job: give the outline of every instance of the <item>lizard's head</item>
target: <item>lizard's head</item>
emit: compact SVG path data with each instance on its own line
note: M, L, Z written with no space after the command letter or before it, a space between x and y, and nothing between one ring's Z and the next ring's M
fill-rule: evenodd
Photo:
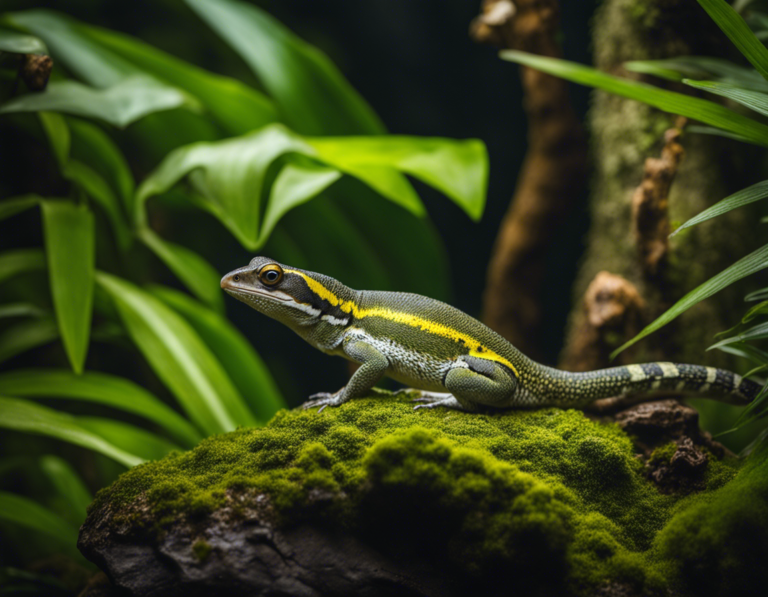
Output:
M316 293L312 292L308 285L308 277L311 281L317 274L291 268L266 257L256 257L246 266L235 270L225 275L221 280L221 287L229 294L264 314L292 327L312 324L322 313Z

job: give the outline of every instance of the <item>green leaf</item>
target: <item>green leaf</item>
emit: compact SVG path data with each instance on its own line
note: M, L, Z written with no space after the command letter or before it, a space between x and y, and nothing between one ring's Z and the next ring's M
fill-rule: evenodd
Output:
M198 104L189 96L176 89L163 84L149 77L137 75L125 79L108 88L102 89L93 88L74 81L56 81L49 83L45 92L27 94L11 99L0 107L0 113L51 111L104 120L112 125L122 128L152 113L182 107L194 110L199 109Z
M188 180L207 203L210 209L245 247L254 250L262 243L259 233L260 225L261 201L267 170L275 159L288 152L312 153L312 149L298 137L279 125L272 125L249 135L211 143L197 143L180 148L168 155L158 168L147 177L137 192L137 208L142 210L136 217L143 218L143 203L151 196L165 192L171 188L185 176L195 171L195 175Z
M459 141L450 139L397 136L308 138L307 142L316 149L320 158L327 163L352 174L370 184L369 180L359 174L369 168L379 168L394 169L412 176L439 190L452 199L475 220L479 220L483 211L486 197L488 173L488 159L484 144L478 140ZM411 211L418 214L418 206L405 206Z
M131 242L131 231L121 210L120 201L106 181L97 173L87 165L77 160L70 160L64 166L62 172L63 176L77 185L103 209L114 231L118 246L123 250L127 250Z
M5 281L21 273L46 269L45 256L42 250L38 248L33 248L29 249L13 249L0 254L0 283Z
M128 467L134 466L144 461L140 458L120 449L79 425L73 416L21 399L0 397L0 428L52 437L96 451Z
M740 142L751 143L751 141L740 135L727 131L713 127L708 127L696 125L691 125L686 128L686 132L690 134L704 134L723 137L739 141Z
M385 132L383 125L369 105L362 99L325 55L295 36L277 20L255 6L231 0L187 0L187 4L236 51L242 56L278 105L287 122L300 133L316 135L381 134Z
M64 166L68 160L69 156L71 141L70 132L65 120L61 115L55 113L41 112L38 116L43 128L45 131L60 168Z
M274 105L266 96L234 79L211 73L178 59L136 39L108 30L81 25L77 29L82 35L114 53L137 67L161 80L183 89L197 98L230 135L239 135L254 130L277 120L277 113Z
M59 329L51 317L29 321L23 321L5 330L0 336L0 363L26 351L54 341L59 337Z
M743 343L736 343L738 344L725 345L718 348L718 350L747 359L758 365L768 364L768 353L749 344Z
M28 303L12 303L0 305L0 318L27 317L41 317L46 315L46 313L34 304Z
M263 245L277 220L289 209L312 198L336 179L330 169L315 165L318 161L355 177L382 195L417 215L425 213L421 201L402 173L408 173L444 192L473 217L478 218L484 208L487 180L487 156L481 142L399 137L302 138L280 125L271 125L259 131L242 137L209 143L197 143L179 149L170 154L140 187L137 195L139 206L153 195L164 193L186 177L203 205L220 220L247 249L254 250ZM292 165L285 173L280 172L274 183L281 185L273 192L267 195L268 173L275 161L289 154L299 154L305 161L289 160ZM302 183L299 189L286 188L286 176ZM270 218L265 225L260 221L263 211ZM261 207L264 197L269 201L266 209ZM136 215L140 222L144 217L142 212Z
M208 435L232 430L238 425L252 425L256 422L223 368L193 329L178 315L159 300L125 280L100 272L96 277L99 286L108 293L114 303L129 334L159 377L172 391L191 420Z
M53 369L30 369L12 371L0 374L0 394L10 395L27 398L59 398L81 400L96 403L137 415L158 425L187 447L192 447L200 441L201 436L189 422L145 389L126 379L98 372L86 371L80 375L76 375L69 371Z
M746 330L735 336L724 339L717 343L707 348L708 351L722 346L739 342L745 342L764 338L768 338L768 323L761 323Z
M180 452L180 447L155 434L134 425L112 419L93 417L78 417L78 424L84 428L108 441L122 450L138 456L146 461L158 460L175 450Z
M764 301L757 305L756 305L749 309L742 319L742 323L747 323L751 321L757 317L768 314L768 301Z
M687 221L674 231L670 236L674 236L682 230L718 216L740 207L768 197L768 181L762 181L751 186L741 190L725 198Z
M266 422L280 409L286 407L281 395L267 367L244 336L226 319L217 313L205 307L187 295L169 288L160 286L152 286L151 292L176 311L192 326L217 357L259 421Z
M668 310L640 332L637 336L623 345L611 354L612 358L641 339L665 325L694 305L744 277L768 267L768 244L741 259L684 296Z
M683 79L683 83L694 88L701 89L720 96L725 97L743 105L765 116L768 116L768 95L764 92L747 89L728 83L709 81L696 81L689 79Z
M23 526L46 535L73 550L77 541L77 527L71 524L53 512L34 501L16 494L0 490L0 519Z
M279 172L270 190L269 199L260 232L260 237L267 240L280 219L293 208L305 203L318 195L341 177L341 173L335 169L309 162L305 163L288 162Z
M756 37L742 17L724 0L698 0L699 3L738 49L764 78L768 79L768 50Z
M592 68L562 60L540 56L512 50L501 51L501 57L574 82L598 88L611 93L646 103L663 111L684 116L740 135L750 142L763 146L768 146L768 126L726 108L710 101L654 87L643 83L615 77Z
M107 134L99 127L89 122L69 117L68 123L72 139L71 154L81 162L87 164L103 178L120 198L126 214L132 213L132 203L135 190L133 176L124 156Z
M747 302L756 301L760 301L768 299L768 288L764 288L753 292L746 295L744 300Z
M95 256L94 223L91 212L66 201L43 201L42 208L45 242L52 296L59 328L64 346L74 371L78 373L82 372L88 347L92 312Z
M658 76L675 81L681 81L686 78L695 79L716 79L722 82L735 84L741 87L758 91L768 91L768 82L759 75L754 69L738 65L723 59L699 56L682 56L668 59L645 61L633 61L624 63L624 67L630 71Z
M48 54L48 51L44 43L39 38L0 27L0 52L7 52L21 54Z
M57 495L61 497L66 506L66 518L70 522L79 526L85 519L87 506L91 503L92 497L79 476L67 462L57 456L47 455L40 458L40 467L51 482Z
M196 296L219 313L223 313L224 309L223 297L220 288L220 276L208 262L196 253L183 246L164 240L148 228L140 228L138 235L142 242L154 252L165 264L185 285Z
M6 219L33 207L39 205L42 198L34 194L23 195L0 200L0 221Z

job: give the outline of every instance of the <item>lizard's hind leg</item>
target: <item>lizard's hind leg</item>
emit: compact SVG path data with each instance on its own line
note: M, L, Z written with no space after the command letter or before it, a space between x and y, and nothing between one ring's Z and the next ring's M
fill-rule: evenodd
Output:
M465 410L476 410L479 405L501 408L508 408L514 406L513 402L517 381L513 373L506 367L496 362L472 356L461 356L445 377L445 386Z

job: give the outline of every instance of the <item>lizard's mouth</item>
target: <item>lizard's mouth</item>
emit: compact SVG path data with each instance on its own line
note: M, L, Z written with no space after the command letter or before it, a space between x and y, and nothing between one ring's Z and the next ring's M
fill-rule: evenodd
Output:
M226 286L222 285L225 291L230 293L255 295L282 302L294 302L292 297L285 295L285 298L277 295L277 293L269 293L250 288L248 289L227 284Z

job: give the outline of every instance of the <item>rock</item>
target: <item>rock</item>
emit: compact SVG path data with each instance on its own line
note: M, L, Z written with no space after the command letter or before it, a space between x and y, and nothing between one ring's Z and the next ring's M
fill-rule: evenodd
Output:
M676 522L696 505L710 503L741 478L736 460L710 452L702 462L698 455L708 449L694 442L690 415L670 405L668 411L640 409L619 417L627 429L649 431L655 418L668 422L667 431L653 431L656 458L668 468L665 479L694 474L696 485L663 494L650 478L644 462L626 431L615 424L589 420L582 411L553 409L483 414L436 410L414 412L406 398L360 399L326 411L282 411L264 428L239 430L204 440L195 450L136 467L98 495L82 528L78 547L107 574L115 585L134 595L446 595L689 595L686 571L656 540L661 530L670 546L691 529ZM721 530L725 541L738 524L738 513ZM768 514L764 498L749 506ZM725 510L741 507L724 500ZM717 577L717 566L706 571Z

